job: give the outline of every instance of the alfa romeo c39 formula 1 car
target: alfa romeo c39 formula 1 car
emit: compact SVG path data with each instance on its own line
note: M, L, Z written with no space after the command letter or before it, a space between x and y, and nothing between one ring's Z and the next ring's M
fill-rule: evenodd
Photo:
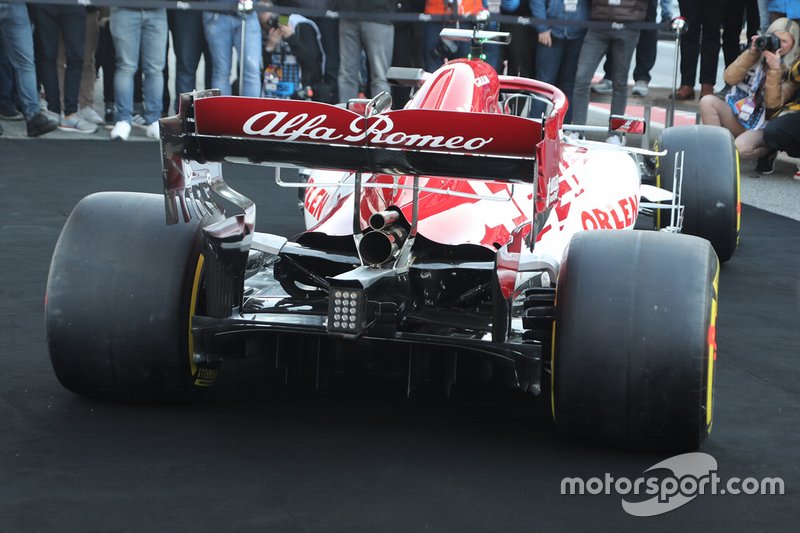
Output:
M529 79L499 75L483 61L461 58L430 74L392 71L416 90L405 109L391 110L388 94L342 107L314 102L219 96L216 90L182 95L179 115L161 120L164 196L107 191L83 198L67 220L54 253L47 286L46 325L51 360L60 383L75 393L117 401L185 400L216 382L222 360L256 354L275 359L275 366L322 383L348 368L396 376L409 393L424 380L441 379L445 391L466 380L494 380L549 399L556 425L568 433L605 444L633 448L697 449L712 427L719 261L730 260L737 246L739 219L738 162L731 136L721 128L698 126L665 129L651 152L572 138L563 122L567 102L558 88ZM255 231L255 204L229 187L220 173L223 161L275 166L278 184L301 188L306 231L292 238ZM640 122L622 119L611 128L639 127ZM497 34L469 34L475 40L497 39ZM303 169L289 182L285 168Z

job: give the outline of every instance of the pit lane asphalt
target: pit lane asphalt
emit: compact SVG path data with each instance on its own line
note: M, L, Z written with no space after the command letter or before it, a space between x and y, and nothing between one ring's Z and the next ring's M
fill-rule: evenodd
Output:
M717 458L720 477L783 477L788 492L785 496L702 495L677 510L652 518L633 518L622 510L619 496L561 496L559 487L564 476L635 478L668 455L628 453L582 446L558 436L549 420L546 402L508 391L463 392L451 400L425 399L405 401L401 392L337 388L317 393L264 381L260 361L234 361L224 366L220 384L207 400L193 406L139 407L93 402L71 394L59 385L50 367L43 328L43 299L50 256L66 216L82 196L99 190L160 191L160 167L157 143L99 143L86 141L0 140L0 189L3 202L0 243L0 531L433 531L635 530L793 530L800 485L800 331L798 327L800 222L744 206L740 250L721 270L714 430L702 450ZM258 230L290 234L301 226L292 191L278 189L265 181L264 168L227 167L228 182L255 200L259 209Z

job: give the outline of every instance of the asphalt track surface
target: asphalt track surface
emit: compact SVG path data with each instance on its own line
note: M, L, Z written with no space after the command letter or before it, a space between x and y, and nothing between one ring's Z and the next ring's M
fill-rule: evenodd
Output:
M561 496L561 481L564 476L635 478L668 455L627 453L575 444L558 434L549 420L546 402L515 393L493 390L461 391L451 400L424 398L406 401L400 391L346 386L319 393L285 386L265 378L261 361L236 361L224 365L220 383L207 400L191 406L133 406L99 403L76 396L60 387L50 367L43 328L43 300L50 256L66 216L83 195L102 190L160 192L159 152L156 143L53 142L0 140L0 196L4 204L0 244L0 531L390 531L677 530L796 530L800 469L800 330L798 326L800 222L744 206L740 251L721 273L715 424L703 450L717 458L720 477L783 477L785 496L704 495L667 514L649 518L634 518L623 512L620 495ZM227 167L229 183L258 202L260 216L257 230L291 234L301 226L292 192L271 186L262 168Z

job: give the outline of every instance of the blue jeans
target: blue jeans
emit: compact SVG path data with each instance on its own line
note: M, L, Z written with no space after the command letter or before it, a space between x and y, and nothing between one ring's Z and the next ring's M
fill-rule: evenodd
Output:
M154 122L160 118L163 105L163 71L165 64L168 33L166 9L129 9L111 7L110 28L116 53L116 68L114 76L115 106L115 121L131 122L133 103L133 78L141 57L143 77L143 93L145 110L144 117L147 124Z
M241 29L242 25L240 16L206 11L203 15L204 31L211 55L212 65L212 86L219 89L222 95L230 95L232 91L230 77L232 62L232 50L236 49L239 54L241 45ZM262 35L257 13L253 12L245 17L244 73L238 73L242 81L241 90L241 96L259 97L261 92L260 79L261 51Z
M578 124L586 124L588 113L590 84L595 71L604 55L608 54L612 60L613 70L611 79L613 87L611 105L611 114L624 114L627 103L627 81L630 64L639 39L640 30L622 29L598 29L590 28L586 33L580 53L575 81L573 104L573 123Z
M565 118L565 123L571 123L573 113L572 104L577 66L583 38L567 40L552 37L552 46L548 47L541 44L537 45L536 68L536 79L554 85L564 92L569 104Z
M14 69L16 74L18 93L24 107L23 112L28 121L39 113L38 94L34 61L32 30L26 5L22 3L0 3L0 37L3 41L3 46Z
M666 20L670 20L676 16L673 7L673 0L660 0L661 20L663 22Z

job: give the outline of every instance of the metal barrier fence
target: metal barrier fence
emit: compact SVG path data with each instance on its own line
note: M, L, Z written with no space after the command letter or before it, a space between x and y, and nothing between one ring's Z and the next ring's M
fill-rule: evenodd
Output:
M338 19L350 19L383 22L456 22L454 21L475 22L475 16L430 15L422 13L373 13L349 11L324 10L274 5L268 8L255 3L254 10L259 11L267 11L286 15L294 13L308 17ZM215 11L237 13L237 3L233 1L196 1L192 2L160 0L5 0L6 3L48 4L136 8L159 8L177 10ZM664 27L654 22L634 22L626 23L602 21L584 21L553 19L543 19L490 13L488 20L505 24L527 26L532 27L538 25L579 27L605 29L657 30Z

